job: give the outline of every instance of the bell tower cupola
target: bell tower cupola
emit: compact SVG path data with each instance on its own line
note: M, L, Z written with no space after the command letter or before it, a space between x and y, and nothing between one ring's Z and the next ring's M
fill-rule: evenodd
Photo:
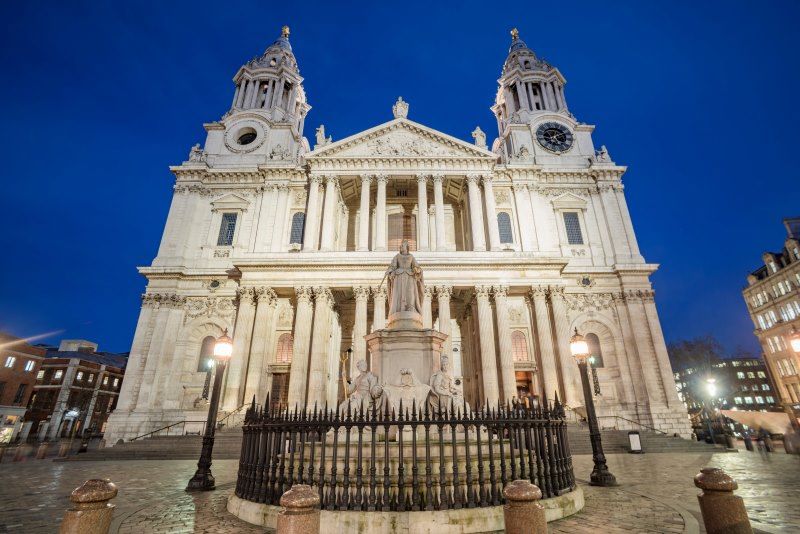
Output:
M259 111L265 114L269 120L275 123L289 123L297 135L302 136L305 117L310 109L302 84L303 79L300 75L298 65L289 40L290 31L288 26L283 26L280 37L271 44L262 55L252 59L240 68L233 79L236 86L230 113L241 111Z
M515 27L511 32L512 41L498 82L499 86L492 109L498 122L498 127L501 137L508 122L519 123L529 123L535 116L547 113L566 111L567 107L564 92L565 79L557 69L536 55L519 36L519 31Z

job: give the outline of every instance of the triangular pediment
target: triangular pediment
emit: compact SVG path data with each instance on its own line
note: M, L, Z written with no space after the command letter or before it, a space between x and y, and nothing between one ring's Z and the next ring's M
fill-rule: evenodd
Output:
M345 158L349 159L378 158L469 158L496 159L496 155L489 151L438 131L406 119L397 119L341 140L315 149L306 155L306 159Z
M551 204L557 209L586 209L587 205L587 201L585 199L570 192L567 192L553 199Z
M229 193L211 202L212 209L216 210L235 209L246 210L249 205L249 201L241 196L231 193Z

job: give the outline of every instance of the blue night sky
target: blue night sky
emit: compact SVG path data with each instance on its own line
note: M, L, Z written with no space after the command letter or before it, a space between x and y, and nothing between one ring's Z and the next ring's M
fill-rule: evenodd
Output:
M785 236L780 219L800 213L800 180L797 173L800 71L796 26L800 16L799 2L571 2L561 11L551 2L369 3L306 2L284 9L289 2L154 2L150 3L4 2L0 8L0 144L3 160L0 247L5 258L0 273L0 329L23 337L61 330L43 341L54 343L64 337L96 340L102 350L129 351L145 281L134 268L149 264L156 253L171 197L172 176L167 166L184 160L191 145L204 140L202 123L218 119L228 109L233 93L232 77L243 62L262 52L288 23L311 106L306 132L322 123L337 140L391 119L391 105L400 94L411 104L409 118L468 141L477 124L493 139L497 132L490 109L514 25L531 48L560 69L568 81L565 97L578 120L596 125L595 145L606 144L615 161L630 167L624 179L632 217L644 257L662 267L652 279L667 340L713 333L728 347L757 348L740 290L765 249L779 249Z

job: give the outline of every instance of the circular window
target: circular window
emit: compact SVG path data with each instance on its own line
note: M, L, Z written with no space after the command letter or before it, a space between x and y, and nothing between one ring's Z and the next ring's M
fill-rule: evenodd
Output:
M255 130L251 128L243 128L239 133L237 139L238 144L243 145L247 145L252 143L257 139L257 134Z
M212 280L209 285L210 287L215 289L219 287L220 286L220 282L217 280Z

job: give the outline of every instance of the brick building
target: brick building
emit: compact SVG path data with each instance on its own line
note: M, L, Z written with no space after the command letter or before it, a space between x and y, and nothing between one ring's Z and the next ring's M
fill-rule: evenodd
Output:
M127 354L97 352L97 344L82 340L63 340L57 349L49 348L37 374L33 397L30 402L27 419L33 423L32 432L41 439L77 435L88 429L92 435L103 434L108 414L115 408L127 361Z
M15 439L23 429L24 415L35 384L40 365L45 356L46 350L30 345L21 339L4 333L0 333L0 443L6 443Z

